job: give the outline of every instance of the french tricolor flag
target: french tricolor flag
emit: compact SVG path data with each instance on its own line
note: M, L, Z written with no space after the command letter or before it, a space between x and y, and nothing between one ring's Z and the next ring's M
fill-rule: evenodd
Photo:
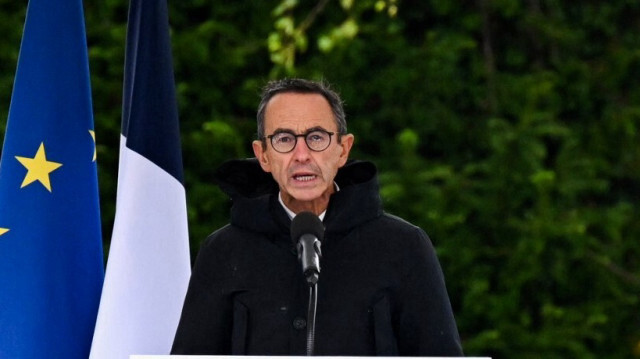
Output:
M122 126L115 221L98 315L90 358L126 359L133 354L169 354L179 319L190 275L190 265L186 200L183 176L179 129L166 0L130 0L125 63Z

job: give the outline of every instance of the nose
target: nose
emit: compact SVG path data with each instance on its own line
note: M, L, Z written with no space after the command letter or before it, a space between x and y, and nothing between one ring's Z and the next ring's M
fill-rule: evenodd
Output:
M294 148L292 152L294 159L299 162L307 162L310 158L310 153L311 151L308 147L303 137L298 137Z

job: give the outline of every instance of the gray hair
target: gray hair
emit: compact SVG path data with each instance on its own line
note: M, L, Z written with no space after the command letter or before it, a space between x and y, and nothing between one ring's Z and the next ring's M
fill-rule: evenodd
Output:
M338 129L338 142L341 136L347 133L346 115L344 111L343 102L338 93L331 89L330 85L324 81L313 81L302 79L292 78L294 79L283 79L269 82L263 89L259 106L257 112L257 135L259 140L264 140L265 134L265 113L268 102L276 95L280 93L320 94L328 101L334 116Z

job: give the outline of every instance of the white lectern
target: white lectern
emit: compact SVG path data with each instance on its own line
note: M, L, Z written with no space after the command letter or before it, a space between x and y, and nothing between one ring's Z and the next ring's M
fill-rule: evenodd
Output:
M131 355L129 359L267 359L309 359L309 356L230 356L202 355ZM452 357L371 357L361 356L357 357L335 356L323 356L322 359L376 359L384 358L403 359L421 359L425 358L436 359L452 359ZM489 357L464 357L471 359L492 359Z

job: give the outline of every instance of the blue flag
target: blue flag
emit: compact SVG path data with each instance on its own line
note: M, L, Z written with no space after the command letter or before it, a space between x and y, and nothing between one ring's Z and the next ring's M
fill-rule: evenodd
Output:
M0 164L0 358L88 358L104 274L92 109L86 40L82 0L30 0L28 7Z

